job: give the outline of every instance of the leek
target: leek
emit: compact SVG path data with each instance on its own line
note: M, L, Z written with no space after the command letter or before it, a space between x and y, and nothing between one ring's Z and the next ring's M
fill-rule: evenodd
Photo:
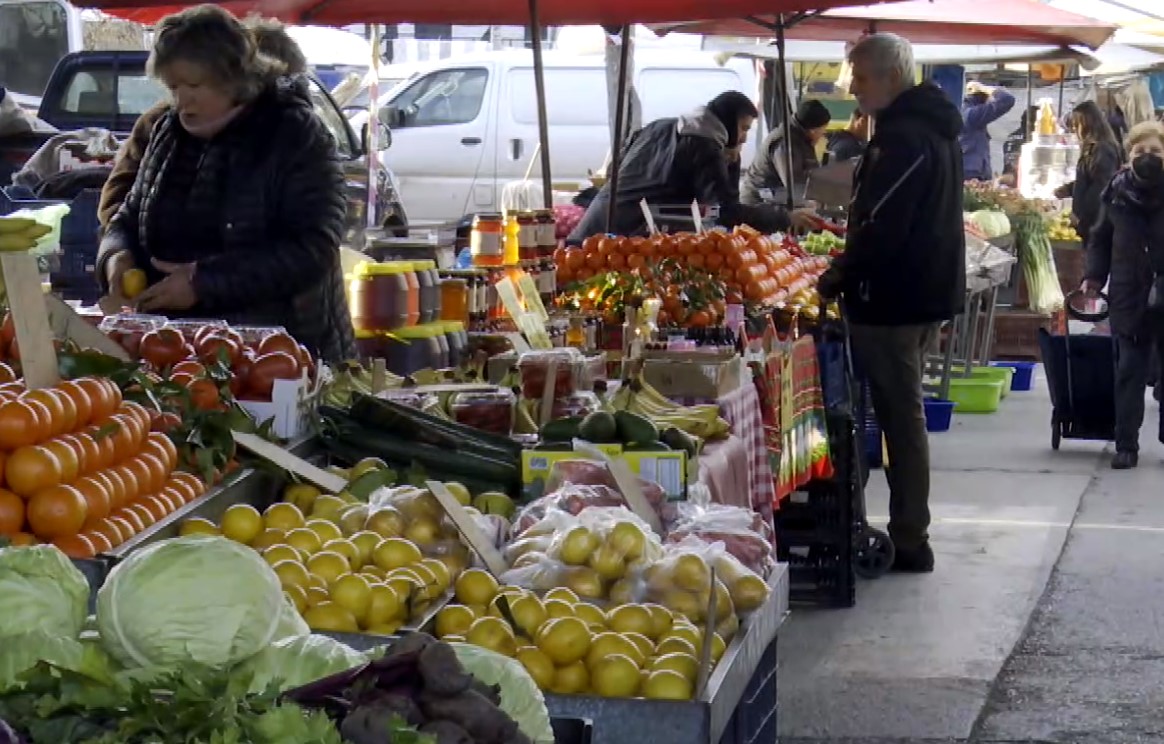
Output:
M1012 220L1029 297L1031 311L1041 314L1048 315L1063 309L1065 301L1054 260L1053 252L1046 225L1041 215L1026 213L1014 216Z

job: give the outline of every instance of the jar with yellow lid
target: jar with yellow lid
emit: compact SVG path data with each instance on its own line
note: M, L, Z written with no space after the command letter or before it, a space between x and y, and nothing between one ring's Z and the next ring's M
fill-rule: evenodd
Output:
M397 329L408 324L414 297L407 278L402 268L394 263L361 262L356 268L349 284L350 309L353 326L356 331L384 331Z

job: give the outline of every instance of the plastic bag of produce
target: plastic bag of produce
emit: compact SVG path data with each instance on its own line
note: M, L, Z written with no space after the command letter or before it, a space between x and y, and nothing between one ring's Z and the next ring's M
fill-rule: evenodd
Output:
M587 509L577 515L575 525L566 530L558 530L548 554L568 565L587 565L596 570L604 580L613 581L624 576L628 565L652 562L663 556L662 545L648 525L627 508L621 507L595 507Z
M539 594L543 594L557 587L565 587L571 589L580 599L595 602L605 601L606 595L606 587L604 581L594 569L584 565L567 565L542 553L529 553L517 562L515 566L498 578L502 584L515 586L527 589Z
M267 690L273 685L280 692L312 682L366 663L368 659L365 655L330 637L310 634L284 639L271 644L238 666L239 673L251 675L250 692L257 694Z
M646 568L643 575L646 586L645 601L660 604L698 624L707 618L712 589L716 592L716 623L726 622L736 614L728 587L723 580L713 574L712 569L726 552L722 543L708 544L697 538L690 537L682 541L664 546L664 557Z
M514 537L522 535L552 510L558 510L574 515L589 507L606 507L625 506L626 502L616 489L603 485L592 486L569 483L562 486L523 507L517 514L511 531Z
M34 631L42 631L57 637L76 638L84 626L90 589L85 577L62 552L51 546L34 546L30 547L0 549L0 639ZM0 640L0 646L9 645L8 641Z
M611 489L617 493L621 493L616 480L606 465L597 461L582 459L570 459L555 462L546 481L545 487L546 493L552 493L569 484L575 485L604 486ZM666 494L660 486L642 478L638 478L639 485L645 498L658 510L666 501Z
M538 744L553 744L554 738L549 715L543 695L532 678L521 664L515 660L480 647L462 643L451 643L457 656L465 670L483 683L500 687L500 708L514 720L524 734Z
M97 622L103 644L116 661L131 667L155 667L165 671L193 663L219 669L245 660L268 646L284 626L285 601L278 577L255 550L221 537L196 536L164 540L133 553L110 573L97 598Z
M750 570L761 576L767 576L775 566L775 554L773 548L770 525L762 516L752 511L738 507L715 504L704 506L685 503L678 506L680 517L667 536L667 542L679 542L692 535L708 543L722 542L729 553Z
M727 589L737 614L743 617L760 608L768 598L771 589L760 575L743 564L731 553L725 550L714 558L715 573L717 581L722 583Z

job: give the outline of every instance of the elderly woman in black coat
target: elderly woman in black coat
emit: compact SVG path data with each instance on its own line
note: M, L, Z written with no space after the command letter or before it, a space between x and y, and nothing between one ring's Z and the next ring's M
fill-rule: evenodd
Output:
M1099 220L1092 230L1088 244L1087 271L1082 290L1092 296L1107 283L1111 329L1116 342L1117 364L1116 387L1116 454L1112 462L1113 469L1129 469L1138 465L1139 435L1145 412L1145 391L1153 354L1160 355L1164 349L1164 253L1164 126L1154 122L1145 122L1134 127L1128 135L1127 144L1131 167L1117 173L1103 192ZM1164 422L1162 418L1158 436L1164 444Z
M345 300L339 250L346 212L342 177L331 135L314 111L304 79L285 76L286 66L258 51L253 37L236 18L216 6L202 5L162 20L148 67L170 90L174 105L156 122L131 191L105 232L99 252L97 275L105 290L118 287L126 271L136 267L145 270L151 285L138 299L139 310L177 317L214 317L246 325L281 325L323 360L338 361L355 357L354 336Z

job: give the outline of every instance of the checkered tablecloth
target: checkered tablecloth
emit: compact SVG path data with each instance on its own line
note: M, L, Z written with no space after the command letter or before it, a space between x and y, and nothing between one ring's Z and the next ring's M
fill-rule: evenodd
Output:
M731 426L732 436L742 440L747 459L747 481L750 492L750 505L759 513L770 520L775 499L775 487L766 444L758 391L749 379L735 391L722 397L717 401L722 416Z

